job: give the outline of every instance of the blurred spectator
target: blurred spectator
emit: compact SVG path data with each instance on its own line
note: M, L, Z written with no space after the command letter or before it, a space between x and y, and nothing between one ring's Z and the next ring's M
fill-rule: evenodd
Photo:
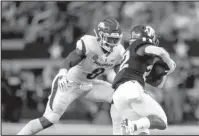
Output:
M7 78L7 79L4 77L2 77L3 81L3 92L2 97L3 95L4 109L4 120L7 121L18 122L20 118L21 114L22 106L22 99L19 95L18 97L18 92L22 91L21 90L22 79L20 77L20 71L15 64L14 66L13 64L12 70L10 74Z
M23 91L27 92L26 93L27 107L31 109L37 108L36 107L37 105L34 99L34 97L33 97L36 91L35 77L33 73L34 72L28 71L24 71L22 75L23 81L24 81L23 84Z
M166 112L168 120L168 123L173 124L178 123L182 123L183 119L183 97L182 93L178 92L181 90L178 90L178 82L180 82L176 79L176 75L171 75L169 76L168 76L167 80L164 86L164 96L163 100L165 112Z
M2 115L3 119L7 120L9 119L5 119L5 114L7 113L6 109L7 111L7 107L9 100L10 96L12 96L12 92L10 86L9 88L8 80L6 75L6 71L5 73L4 69L2 69L1 75L2 73L1 78L1 92L2 98L1 96L2 108Z

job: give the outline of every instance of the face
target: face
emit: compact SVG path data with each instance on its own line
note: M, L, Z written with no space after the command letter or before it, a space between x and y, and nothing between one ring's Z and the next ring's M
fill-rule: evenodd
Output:
M112 47L117 46L120 42L120 38L118 37L104 37L105 44L108 46Z
M120 40L120 38L118 37L106 37L105 39L106 43L111 45L115 45L119 44Z
M119 44L121 40L121 36L119 36L119 34L116 36L112 36L104 34L102 36L102 46L105 50L109 51L109 52L113 50L113 48Z

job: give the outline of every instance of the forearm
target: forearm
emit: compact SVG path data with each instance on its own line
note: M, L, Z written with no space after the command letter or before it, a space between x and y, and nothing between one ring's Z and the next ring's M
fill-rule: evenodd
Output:
M60 68L60 71L62 69L63 70L64 69L68 71L70 68L76 65L81 62L84 58L85 56L81 54L79 54L81 53L77 51L79 50L75 50L71 52L64 60Z
M166 63L171 71L173 71L174 70L176 66L175 67L175 62L171 59L169 53L164 49L160 47L152 46L147 46L145 49L145 53L147 54L151 54L159 57Z

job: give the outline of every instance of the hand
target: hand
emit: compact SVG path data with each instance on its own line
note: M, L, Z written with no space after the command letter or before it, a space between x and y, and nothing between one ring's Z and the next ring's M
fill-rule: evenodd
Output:
M67 73L67 70L65 69L61 69L58 74L58 87L59 87L61 91L65 91L67 88L67 75L66 77Z

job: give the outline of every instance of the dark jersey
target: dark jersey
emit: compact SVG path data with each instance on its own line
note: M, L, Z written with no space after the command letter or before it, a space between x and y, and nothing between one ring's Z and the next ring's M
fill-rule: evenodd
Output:
M144 56L140 56L136 54L137 49L142 46L148 44L152 44L148 42L143 42L139 40L138 40L134 42L133 43L128 49L127 49L125 54L124 57L123 61L120 67L120 71L117 74L114 80L112 87L115 89L121 84L127 81L134 80L138 81L143 87L145 84L145 78L150 72L153 66L154 58L156 58L152 55L146 54Z

